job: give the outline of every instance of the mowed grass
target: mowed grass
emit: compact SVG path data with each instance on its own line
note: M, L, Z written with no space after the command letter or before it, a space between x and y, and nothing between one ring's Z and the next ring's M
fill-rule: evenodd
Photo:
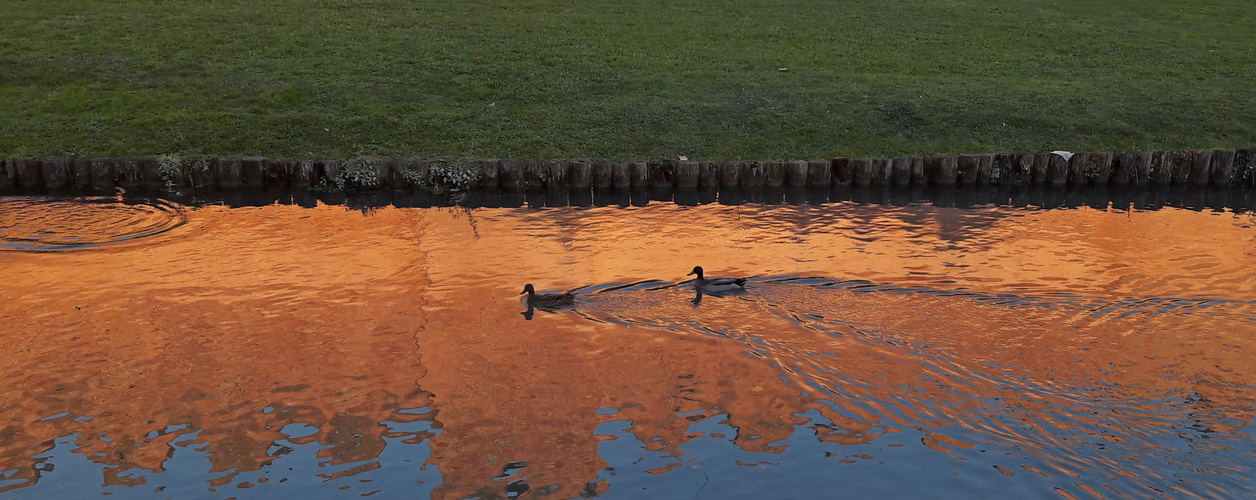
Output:
M575 157L616 160L688 157L695 160L794 159L921 153L1231 147L1256 144L1256 14L1250 0L1179 1L1010 0L996 1L896 0L444 0L0 0L0 156L199 154L334 157L363 154L494 157L528 159Z

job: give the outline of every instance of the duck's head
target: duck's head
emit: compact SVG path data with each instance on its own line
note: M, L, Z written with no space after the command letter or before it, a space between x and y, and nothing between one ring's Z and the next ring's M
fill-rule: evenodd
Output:
M521 295L526 293L530 294L534 294L535 292L534 286L530 283L529 283L527 284L526 284L522 292L520 293Z
M695 266L691 272L686 275L694 275L696 274L700 279L703 275L703 268L700 266Z

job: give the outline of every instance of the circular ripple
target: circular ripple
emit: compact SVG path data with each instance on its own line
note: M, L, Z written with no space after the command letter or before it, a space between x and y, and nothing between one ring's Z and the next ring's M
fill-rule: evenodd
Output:
M183 210L177 205L159 200L122 200L102 197L98 198L51 199L45 198L0 198L0 251L50 252L83 250L136 242L168 231L183 224L186 220Z

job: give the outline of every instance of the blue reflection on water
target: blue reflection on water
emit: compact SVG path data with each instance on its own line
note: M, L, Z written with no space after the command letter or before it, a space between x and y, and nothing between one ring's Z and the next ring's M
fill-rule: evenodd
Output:
M181 435L169 445L169 457L163 462L161 472L136 468L124 469L99 463L85 457L76 443L81 435L76 433L56 439L51 449L30 457L38 462L39 480L30 486L7 492L5 498L82 498L85 478L118 478L105 483L99 493L126 498L189 498L224 497L269 499L285 497L295 490L314 497L368 496L382 491L403 492L416 498L428 498L443 478L437 466L427 464L431 452L427 439L415 444L412 440L420 434L438 435L441 431L431 426L431 421L422 420L414 422L381 422L390 429L380 456L367 461L336 464L318 453L333 447L315 442L301 444L285 439L275 441L268 451L271 461L256 471L215 470L197 429ZM292 439L313 435L319 429L303 424L289 424L283 429ZM24 480L8 479L0 472L0 488L21 484ZM166 431L172 432L187 426L169 426ZM128 484L107 484L121 481Z

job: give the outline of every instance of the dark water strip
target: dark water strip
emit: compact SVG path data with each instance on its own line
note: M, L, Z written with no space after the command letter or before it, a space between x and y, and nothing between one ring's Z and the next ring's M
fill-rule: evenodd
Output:
M1077 208L1155 210L1168 207L1195 210L1227 210L1244 213L1256 210L1256 189L1242 187L1210 188L1183 185L1130 187L1105 186L1066 188L1032 187L963 186L948 188L904 187L765 188L761 190L618 190L563 190L540 193L506 192L495 193L479 192L454 195L381 191L354 193L286 192L201 192L149 193L187 206L222 205L233 207L266 206L275 204L314 207L320 205L342 205L365 211L390 206L402 208L461 207L471 208L564 207L641 207L656 203L673 203L683 206L714 204L814 205L847 202L872 205L907 206L922 204L961 208L996 206L1024 208Z

